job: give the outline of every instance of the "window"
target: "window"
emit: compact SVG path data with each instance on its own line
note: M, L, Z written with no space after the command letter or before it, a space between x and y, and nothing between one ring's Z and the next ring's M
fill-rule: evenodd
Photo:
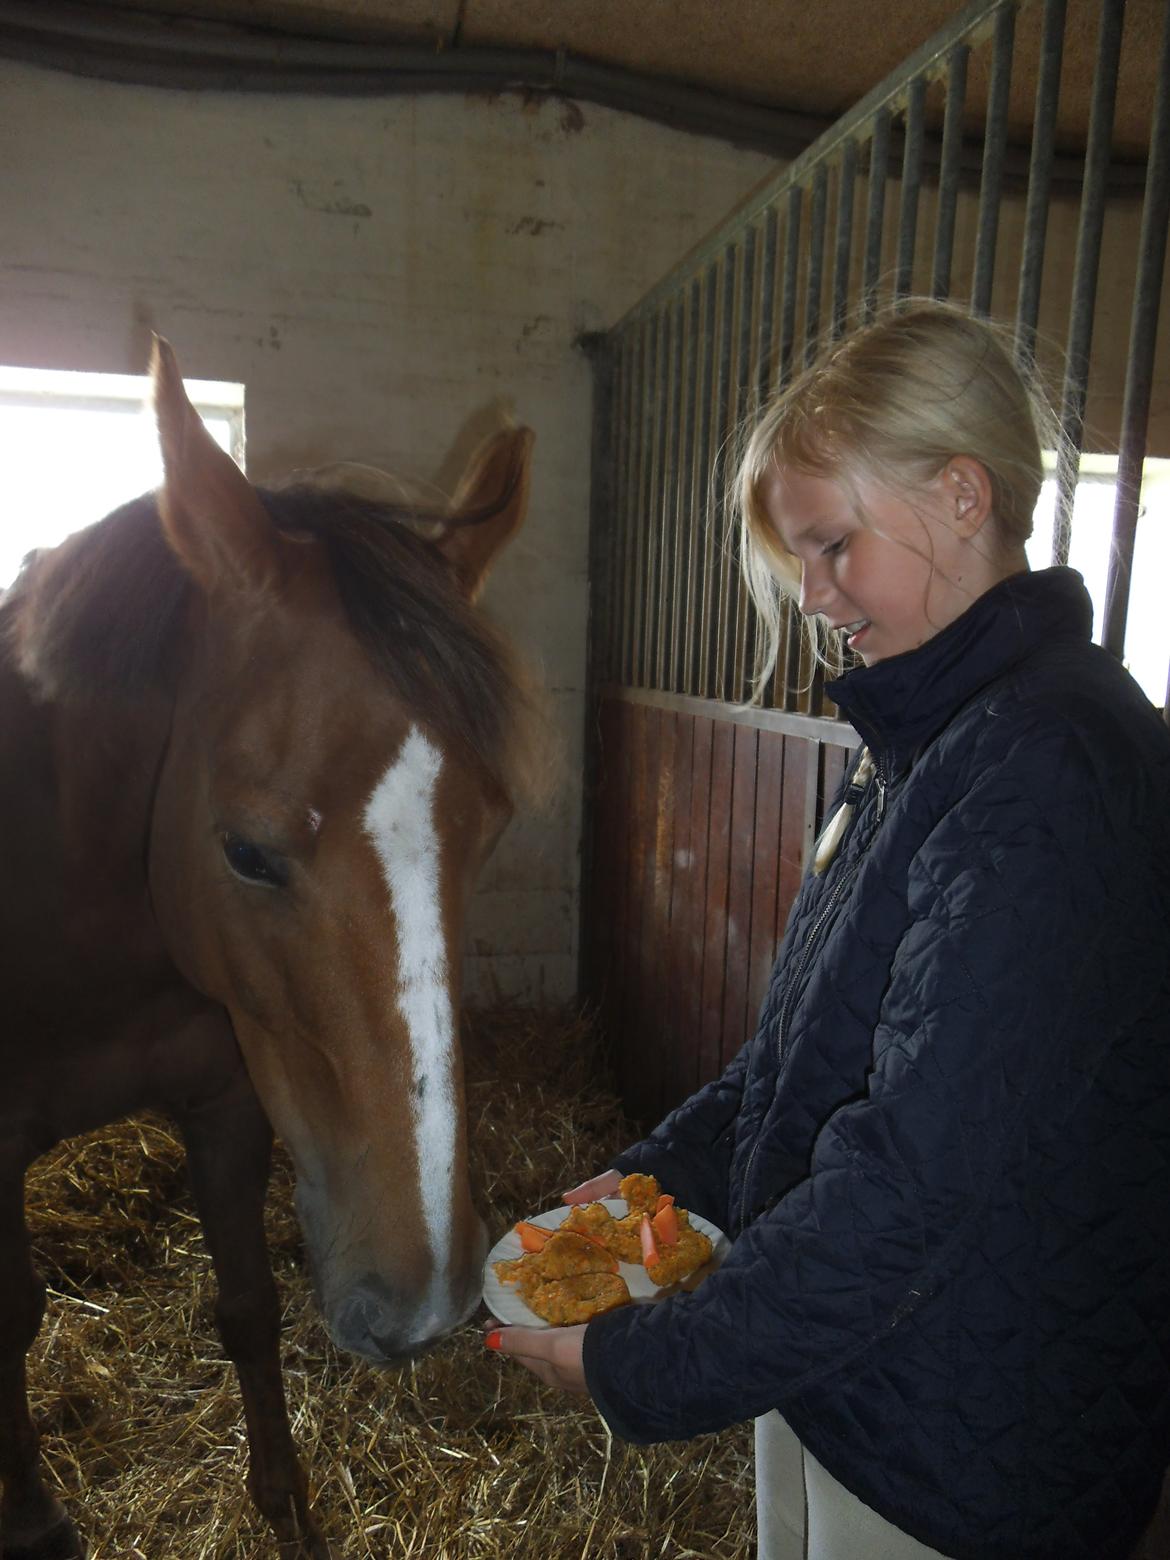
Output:
M26 554L36 547L49 547L137 495L158 486L163 472L150 404L150 381L142 377L0 367L0 462L6 494L0 520L0 589L12 583ZM210 381L186 381L187 392L215 439L242 467L244 452L244 386Z
M1166 703L1170 668L1170 619L1164 598L1166 584L1170 579L1170 460L1146 458L1131 578L1124 655L1125 665L1153 703L1160 708ZM1094 605L1094 639L1101 641L1116 492L1117 457L1086 454L1081 457L1071 528L1069 565L1082 574ZM1054 476L1045 482L1034 518L1034 532L1026 550L1033 569L1050 564L1055 513L1056 485ZM1046 468L1055 472L1055 455L1047 455Z

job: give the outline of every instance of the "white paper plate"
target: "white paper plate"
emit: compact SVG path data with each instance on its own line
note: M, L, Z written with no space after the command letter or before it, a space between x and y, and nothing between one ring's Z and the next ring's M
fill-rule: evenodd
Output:
M491 1314L503 1322L539 1328L551 1325L527 1308L515 1286L501 1284L492 1265L499 1260L519 1258L523 1253L520 1238L513 1227L492 1249L485 1263L483 1299ZM708 1263L681 1283L670 1288L655 1287L642 1265L619 1263L619 1272L626 1282L634 1303L649 1303L679 1291L693 1288L721 1262L730 1249L730 1241L717 1227L692 1212L688 1216L691 1226L712 1240L713 1254ZM571 1210L569 1206L561 1205L531 1217L526 1222L545 1228L555 1229L566 1219ZM623 1218L628 1211L626 1202L619 1198L600 1199L614 1218Z

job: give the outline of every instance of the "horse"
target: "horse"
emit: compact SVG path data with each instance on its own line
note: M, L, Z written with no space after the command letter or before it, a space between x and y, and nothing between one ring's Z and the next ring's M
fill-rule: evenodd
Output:
M1 984L6 1002L0 1056L0 1549L3 1560L73 1560L87 1552L76 1525L45 1481L26 1396L25 1359L46 1305L25 1222L22 1191L28 1164L59 1141L149 1107L168 1112L182 1133L192 1191L217 1279L217 1330L239 1377L249 1448L249 1490L287 1560L328 1560L290 1429L278 1359L278 1298L264 1238L263 1213L274 1130L289 1151L314 1297L338 1347L380 1364L413 1355L466 1321L479 1302L487 1233L471 1201L458 1028L460 932L475 876L506 823L530 765L531 701L506 643L474 604L491 565L526 517L533 435L524 427L501 431L472 458L449 508L428 513L306 481L256 488L213 440L186 396L173 350L157 338L151 366L163 485L27 562L0 606Z

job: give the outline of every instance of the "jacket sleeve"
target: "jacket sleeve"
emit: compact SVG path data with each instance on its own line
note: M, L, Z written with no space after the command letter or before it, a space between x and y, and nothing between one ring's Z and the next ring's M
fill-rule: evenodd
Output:
M1155 913L1154 866L1144 861L1130 820L1149 804L1134 776L1101 774L1103 759L1075 736L1039 725L993 762L974 755L970 788L938 816L910 862L906 884L911 918L897 948L874 1036L874 1062L867 1091L832 1113L816 1138L809 1176L737 1239L725 1264L694 1293L597 1317L585 1333L584 1363L590 1392L613 1430L641 1443L688 1437L759 1415L838 1372L857 1373L966 1252L989 1196L1005 1202L1008 1181L1089 1086L1101 1055L1165 980L1166 940Z
M654 1175L680 1206L691 1209L721 1227L726 1223L727 1191L733 1128L741 1101L748 1049L746 1045L721 1075L677 1108L645 1139L623 1152L613 1164L625 1174L635 1172Z

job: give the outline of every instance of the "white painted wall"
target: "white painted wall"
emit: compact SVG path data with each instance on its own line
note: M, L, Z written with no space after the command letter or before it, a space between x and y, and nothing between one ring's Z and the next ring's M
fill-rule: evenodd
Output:
M541 666L565 750L564 788L546 816L518 819L497 849L472 908L466 973L468 996L564 999L574 990L580 824L591 379L574 337L613 322L771 168L766 159L590 106L451 96L360 101L175 93L98 83L0 63L0 363L143 373L152 327L173 341L187 376L246 382L249 474L260 481L296 467L349 457L449 486L493 403L503 403L538 433L531 522L488 588L487 603Z

